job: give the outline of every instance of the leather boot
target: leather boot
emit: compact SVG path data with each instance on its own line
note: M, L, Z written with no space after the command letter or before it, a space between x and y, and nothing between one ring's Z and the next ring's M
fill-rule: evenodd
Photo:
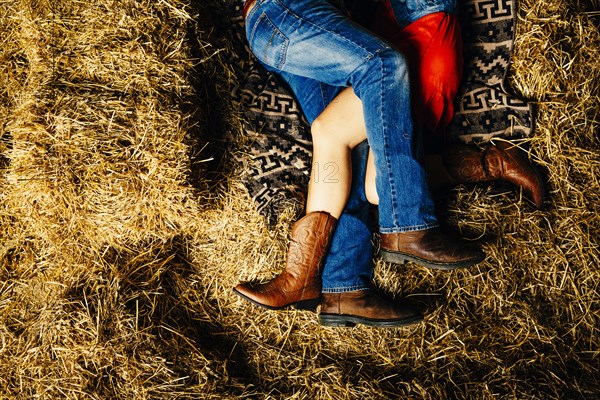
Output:
M358 324L379 327L396 327L403 326L421 321L423 317L419 309L407 301L401 302L393 302L374 290L370 289L339 293L323 293L319 318L320 324L325 326L352 327Z
M522 189L526 197L530 199L538 209L543 206L544 190L543 182L539 173L529 161L524 152L516 146L504 141L499 141L482 152L479 148L463 145L453 145L444 152L442 156L446 172L456 183L472 183L487 182L497 180L504 180Z
M400 264L411 261L429 268L450 270L472 266L484 260L485 254L478 246L464 240L453 237L443 232L438 228L424 230L412 231L399 233L381 234L380 255L384 261Z
M282 309L292 305L299 309L315 310L320 301L321 291L321 271L335 227L337 220L328 213L324 212L313 212L306 215L294 224L288 249L286 269L279 275L267 283L255 285L245 283L237 285L234 289L235 293L259 306L270 309Z

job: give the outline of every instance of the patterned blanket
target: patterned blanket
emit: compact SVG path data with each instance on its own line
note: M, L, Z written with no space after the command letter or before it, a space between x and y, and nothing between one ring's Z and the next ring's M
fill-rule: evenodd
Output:
M234 50L230 55L232 64L241 84L233 89L233 98L238 99L246 120L243 129L253 140L249 150L252 157L252 163L244 178L244 182L258 209L271 222L275 222L283 208L303 204L310 170L311 144L309 128L294 98L277 76L264 70L252 57L247 46L241 14L243 0L224 0L229 4ZM506 77L513 49L515 24L517 11L516 0L459 0L460 16L463 32L465 64L463 81L460 89L455 116L447 132L451 140L467 143L487 141L495 137L529 136L532 132L532 110L528 103L515 97L506 86Z

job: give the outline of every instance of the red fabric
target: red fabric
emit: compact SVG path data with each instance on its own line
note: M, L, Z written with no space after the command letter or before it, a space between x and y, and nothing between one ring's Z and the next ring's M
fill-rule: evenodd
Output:
M383 2L379 2L370 29L396 46L407 58L409 64L414 106L413 110L415 117L430 133L443 133L453 117L454 113L454 102L461 79L463 66L462 53L462 40L460 26L455 16L442 12L434 13L423 17L402 29L397 24L389 0Z

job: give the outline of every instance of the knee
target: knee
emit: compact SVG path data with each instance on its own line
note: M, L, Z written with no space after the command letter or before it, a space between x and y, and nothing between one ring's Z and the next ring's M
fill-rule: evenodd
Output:
M335 129L332 122L322 114L315 118L311 126L311 132L313 144L315 146L322 144L330 143L335 140Z
M311 134L314 147L337 149L343 148L350 151L355 145L357 141L357 137L366 136L365 132L361 134L360 127L354 126L348 126L347 121L340 121L340 115L334 115L330 112L324 112L315 119L311 125Z
M380 52L378 55L378 58L381 62L384 75L389 73L389 76L394 77L402 81L408 80L408 71L409 71L407 59L405 55L393 48L389 48Z
M405 68L408 62L406 57L403 53L392 47L387 47L389 48L382 49L377 53L377 57L385 63L390 63L390 65L396 68Z
M409 83L408 68L408 62L406 57L400 52L393 48L389 47L381 49L370 57L364 64L363 75L369 79L382 79L386 81L387 86L391 86L397 84L407 85Z

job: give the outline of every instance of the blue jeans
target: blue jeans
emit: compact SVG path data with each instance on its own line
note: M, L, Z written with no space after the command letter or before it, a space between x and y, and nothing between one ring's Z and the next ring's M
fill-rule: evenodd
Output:
M433 204L423 168L418 161L418 140L413 134L407 64L405 58L384 41L353 23L325 0L259 0L246 18L246 31L252 51L266 68L281 74L299 98L298 82L318 82L322 93L335 93L339 88L351 86L363 103L368 142L373 152L377 172L376 185L379 198L379 224L381 233L390 233L426 229L437 226ZM372 273L372 259L371 233L367 225L368 207L364 194L364 171L355 170L351 194L345 211L339 221L323 274L323 291L345 291L366 288ZM405 2L394 2L394 9L399 21L412 21L431 12L445 10L433 0L416 0ZM365 147L356 149L352 168L364 169ZM310 116L310 100L301 102L309 119L314 119L318 114ZM412 3L420 5L411 10ZM315 97L314 91L309 96Z

